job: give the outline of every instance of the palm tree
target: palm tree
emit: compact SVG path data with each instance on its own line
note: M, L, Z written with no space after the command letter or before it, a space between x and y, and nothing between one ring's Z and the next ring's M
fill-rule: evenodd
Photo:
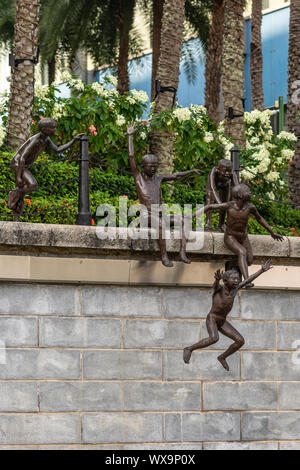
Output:
M222 73L222 89L223 95L224 115L227 115L229 107L233 107L235 115L243 115L244 111L244 42L244 20L243 16L244 8L244 0L226 0L225 9L223 48ZM232 138L237 146L244 147L245 143L245 132L244 128L243 117L237 117L233 119L225 118L225 128L227 136Z
M152 43L152 73L151 96L151 101L154 101L155 95L155 78L157 74L158 63L160 51L161 42L161 38L162 20L163 12L164 0L153 0L153 20Z
M35 66L34 61L37 55L38 22L40 5L40 0L28 0L25 2L21 0L16 0L16 14L14 30L15 34L14 41L14 55L16 60L21 59L21 63L16 62L11 69L11 78L9 108L7 126L7 136L6 140L9 147L16 149L29 137L31 124L31 117L34 95L34 80Z
M56 62L55 57L59 45L56 41L56 46L50 57L47 50L48 45L44 43L44 37L48 30L48 19L51 12L48 8L48 0L41 0L41 4L39 28L39 37L38 41L42 62L48 64L48 75L49 83L53 82L55 78L55 64ZM16 0L0 0L0 43L6 46L11 51L13 50L14 32L14 27L16 12Z
M129 84L128 63L129 59L130 39L130 32L133 26L135 4L135 0L119 0L118 5L117 22L117 26L119 33L119 40L118 71L118 90L120 94L123 94L129 90L130 82Z
M251 77L252 99L252 109L264 110L263 76L262 77L263 69L262 42L261 34L262 14L262 0L252 0L251 32Z
M289 48L288 77L288 100L287 123L290 131L294 131L300 137L300 122L299 118L300 98L300 69L299 65L300 61L300 4L298 0L291 0L290 11L290 25ZM294 160L289 169L290 198L293 208L300 210L300 139L298 138Z
M130 34L133 27L134 12L136 0L45 0L47 4L41 23L48 26L42 29L45 33L43 37L43 50L48 60L52 59L59 46L74 58L80 48L86 49L91 55L96 65L117 65L118 75L118 92L123 93L129 89L128 65L129 53L134 41Z
M161 83L163 87L171 87L178 88L179 78L179 70L181 54L184 22L185 18L185 0L164 0L163 11L160 54L158 64L156 77ZM173 167L173 139L172 134L162 131L153 131L151 138L151 151L158 156L160 165L160 172L170 172ZM158 94L154 113L156 114L163 110L170 110L173 105L173 94L168 92Z
M221 88L222 66L223 35L224 29L225 0L214 0L212 10L212 20L210 29L208 46L206 56L205 81L205 107L207 108L208 116L218 125L220 118L220 100Z

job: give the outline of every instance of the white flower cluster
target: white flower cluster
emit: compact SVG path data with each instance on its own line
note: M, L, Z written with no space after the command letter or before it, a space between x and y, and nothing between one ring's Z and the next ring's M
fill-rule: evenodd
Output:
M117 87L118 83L118 81L116 77L112 75L111 75L107 77L107 81L115 87Z
M249 181L255 178L255 174L252 173L255 173L247 170L248 169L243 169L245 170L242 170L240 174L241 174L242 179L245 180Z
M40 99L45 99L49 91L49 87L46 85L35 85L35 91L34 89L35 95L36 97Z
M7 112L6 109L6 103L8 99L8 98L9 97L4 94L0 94L0 115L2 115L6 113Z
M83 81L79 79L70 78L72 79L69 82L70 87L76 89L78 91L84 91L85 87L85 85Z
M116 120L116 124L121 127L122 126L126 123L126 121L124 117L125 116L119 115L118 115Z
M279 177L280 179L280 173L275 170L269 172L265 175L265 179L269 182L274 182L278 181Z
M96 82L94 82L93 84L92 82L91 88L99 95L101 95L103 91L104 90L102 85L100 83Z
M178 108L173 111L173 116L178 119L179 122L182 122L190 119L192 115L192 114L189 108Z
M91 86L92 89L96 92L99 97L104 98L108 98L119 95L117 90L115 89L105 89L100 83L96 82L94 82Z
M63 103L55 103L53 109L52 116L53 118L58 120L59 119L64 115L65 108Z
M210 132L205 132L205 135L203 140L205 141L203 142L209 143L213 141L214 139L214 137L212 133Z
M69 82L72 78L72 76L69 71L64 71L61 75L60 79L61 83Z
M295 154L296 153L292 150L288 149L283 149L281 152L281 157L282 155L283 159L290 161L290 159L293 159Z
M191 105L190 108L191 111L196 114L200 113L207 114L207 110L204 106L200 105Z
M147 103L149 99L148 95L145 91L141 90L139 91L135 89L131 90L131 91L132 98L131 97L130 96L128 100L132 99L133 98L134 101L137 102L143 103ZM133 102L130 104L134 104Z
M225 125L224 121L221 121L219 124L217 131L219 136L219 140L222 145L223 145L224 149L224 158L226 159L230 159L231 157L231 153L230 151L234 145L230 140L226 138L225 133Z
M0 148L3 144L6 136L6 133L4 127L3 128L0 124Z
M257 146L257 151L252 155L253 159L257 161L259 163L258 164L255 169L255 172L262 173L266 173L268 170L271 162L270 153L266 147L262 144L262 145Z
M262 111L256 110L249 112L245 112L244 119L245 123L249 125L254 125L258 120L262 126L264 126L268 127L270 124L270 117L272 113L269 109Z
M295 134L289 132L283 131L277 136L279 140L284 140L290 142L296 142L297 140L297 138Z

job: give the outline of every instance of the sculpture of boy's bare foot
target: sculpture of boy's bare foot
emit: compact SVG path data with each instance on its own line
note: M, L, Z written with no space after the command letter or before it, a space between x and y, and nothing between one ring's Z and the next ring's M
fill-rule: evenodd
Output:
M217 358L224 368L228 371L230 370L227 362L225 359L226 358L221 357L223 356L222 355L218 356L218 358Z
M192 352L192 351L189 347L185 347L187 348L184 348L183 353L183 359L185 363L189 364L190 359Z
M167 258L162 258L162 264L166 267L173 267L173 263L168 259L170 258L165 257Z
M254 283L250 283L245 286L246 290L247 288L251 288L255 287L255 284Z
M187 264L191 264L191 262L187 257L185 253L186 252L180 252L180 257L181 261Z

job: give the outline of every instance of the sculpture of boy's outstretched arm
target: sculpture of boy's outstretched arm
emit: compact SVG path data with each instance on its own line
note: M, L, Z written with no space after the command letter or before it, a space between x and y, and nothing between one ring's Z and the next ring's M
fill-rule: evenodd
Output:
M251 212L254 216L259 224L263 227L269 232L273 239L279 241L283 241L284 239L284 237L282 235L275 233L268 223L266 221L260 214L256 207L253 205Z
M236 291L240 290L241 289L247 285L250 284L257 278L262 274L273 268L272 263L271 265L271 260L267 260L265 264L262 265L261 269L252 275L248 277L249 278L240 283L236 289Z
M164 182L171 181L176 181L191 175L194 174L200 175L201 173L201 171L197 169L192 169L194 170L189 170L181 172L178 172L171 175L162 175L162 181L166 181Z
M47 144L55 153L59 154L62 153L68 149L76 143L84 134L78 134L76 137L69 142L63 145L59 146L59 147L54 144L52 140L51 140L49 136L47 140Z

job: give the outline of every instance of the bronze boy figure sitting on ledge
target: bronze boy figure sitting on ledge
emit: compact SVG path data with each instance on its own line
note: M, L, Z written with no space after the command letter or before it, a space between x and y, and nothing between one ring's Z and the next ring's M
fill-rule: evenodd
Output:
M219 270L215 273L215 282L213 286L213 294L212 307L206 319L206 324L209 337L201 340L197 343L184 349L183 354L184 363L189 363L192 352L197 349L202 349L218 342L219 338L219 331L224 335L235 341L223 354L218 357L219 361L228 372L229 368L226 358L240 349L244 344L244 339L241 335L226 319L232 309L235 297L240 289L246 286L263 273L271 269L271 261L269 260L262 266L260 270L241 283L238 271L231 270L224 273ZM223 280L224 286L220 285L220 280Z
M66 144L58 147L53 143L50 137L56 134L56 122L54 119L44 118L39 123L40 132L37 134L31 137L22 145L13 158L10 165L15 174L16 184L16 189L10 191L8 199L8 208L14 211L15 220L19 220L24 208L24 198L25 194L30 193L36 190L38 186L37 182L29 170L39 156L48 144L52 150L58 154L63 152L72 146L75 142L79 140L82 134L76 136L73 140Z
M151 214L155 214L155 206L162 204L161 193L161 183L178 180L192 174L200 174L200 170L192 170L176 173L172 175L157 175L158 165L158 158L154 155L145 155L142 159L141 164L143 173L139 171L134 156L133 135L135 131L133 126L129 126L127 130L129 141L129 159L131 168L134 178L140 204L144 207L144 213L142 210L141 217L147 219L148 226L151 226ZM166 247L166 241L163 235L163 215L161 212L157 215L159 218L159 243L161 254L162 264L167 267L172 267L173 263L168 258ZM189 264L190 262L186 255L186 242L183 223L182 223L180 254L181 261ZM171 223L175 218L171 216Z

